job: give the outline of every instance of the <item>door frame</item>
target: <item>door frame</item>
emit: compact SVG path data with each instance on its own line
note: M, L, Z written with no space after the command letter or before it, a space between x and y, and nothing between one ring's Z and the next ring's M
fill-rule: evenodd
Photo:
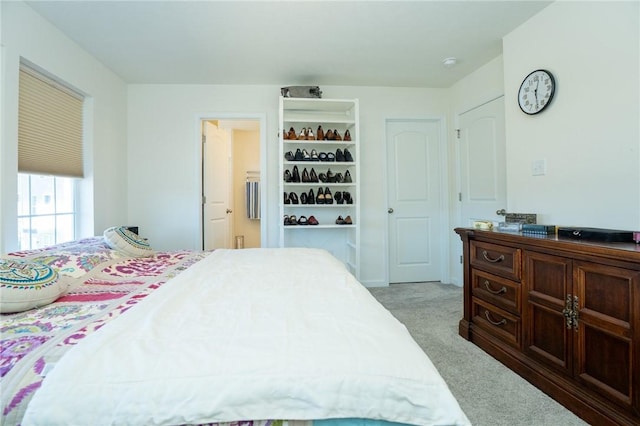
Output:
M197 161L196 186L198 189L198 200L199 204L198 211L198 229L196 247L204 248L202 199L203 189L203 164L204 158L202 146L202 122L212 120L236 120L259 121L260 153L260 197L261 201L260 206L261 210L260 231L261 247L268 247L268 199L267 146L267 139L266 135L267 127L267 118L266 113L202 113L197 115L194 126L195 132L195 140L198 156Z
M381 144L382 156L385 161L383 169L384 198L385 202L383 214L385 215L384 223L387 224L384 228L384 250L385 256L384 260L386 285L388 286L390 282L390 267L389 262L390 252L388 218L389 199L388 195L389 185L389 173L386 161L387 157L387 142L386 137L387 127L387 123L395 121L422 121L435 122L438 124L440 156L440 214L442 219L441 238L442 243L440 266L441 273L440 282L445 283L450 283L450 272L449 268L450 256L450 238L447 238L447 232L450 228L449 197L449 179L448 172L449 168L448 155L448 137L446 117L442 115L435 116L389 116L384 118L381 125L381 134L385 135Z

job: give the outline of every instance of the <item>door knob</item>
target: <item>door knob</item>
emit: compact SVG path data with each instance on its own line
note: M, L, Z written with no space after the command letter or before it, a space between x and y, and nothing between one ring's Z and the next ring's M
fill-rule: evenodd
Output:
M226 209L226 213L228 214L233 212L232 211L231 209Z
M394 210L393 208L388 208L388 213L391 214L395 211Z
M505 216L506 214L506 210L504 209L499 209L501 210L497 210L496 213L498 215Z

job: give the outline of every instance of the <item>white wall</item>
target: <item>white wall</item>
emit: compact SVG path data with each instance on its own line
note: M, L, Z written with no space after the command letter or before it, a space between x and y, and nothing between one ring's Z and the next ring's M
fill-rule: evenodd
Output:
M588 226L640 230L640 115L639 28L640 2L562 2L552 4L504 38L503 44L506 117L508 211L537 212L541 223L570 226ZM549 69L556 77L557 90L551 105L539 115L527 116L520 111L516 101L518 89L525 75L538 68ZM548 174L544 176L531 176L531 162L538 159L547 159Z
M1 175L0 190L1 220L0 253L17 249L17 146L19 62L21 57L42 68L86 95L87 126L85 130L85 179L83 214L82 220L84 225L82 237L99 234L108 226L123 224L127 221L127 167L125 155L126 151L126 86L123 81L37 14L23 2L18 1L0 2L2 25L2 93L0 171Z
M278 86L157 85L130 85L129 90L128 117L129 138L128 151L129 162L129 222L140 226L142 234L149 238L158 249L200 248L200 174L199 117L255 113L262 113L267 115L267 181L268 211L263 220L267 220L267 246L274 247L278 245L278 204L280 200L278 168ZM447 90L356 87L322 87L324 98L359 98L361 122L361 250L361 281L367 285L387 285L386 231L387 209L385 186L386 153L384 124L386 118L429 118L446 116Z

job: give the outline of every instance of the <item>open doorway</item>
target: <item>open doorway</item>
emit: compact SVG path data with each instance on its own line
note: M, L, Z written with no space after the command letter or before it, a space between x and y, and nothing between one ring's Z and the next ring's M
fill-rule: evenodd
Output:
M203 117L200 121L200 128L202 136L202 211L202 248L206 250L221 248L244 248L263 247L264 232L264 217L266 201L264 196L266 185L263 170L265 144L264 131L264 118L260 116L251 116L233 117L220 115L215 117Z

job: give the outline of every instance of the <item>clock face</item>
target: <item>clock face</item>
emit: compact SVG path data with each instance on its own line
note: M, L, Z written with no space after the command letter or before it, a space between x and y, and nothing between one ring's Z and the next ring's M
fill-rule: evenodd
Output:
M536 70L529 74L522 83L518 95L518 100L521 110L525 113L531 115L539 113L547 107L551 101L553 97L555 89L555 82L552 74L545 70Z

